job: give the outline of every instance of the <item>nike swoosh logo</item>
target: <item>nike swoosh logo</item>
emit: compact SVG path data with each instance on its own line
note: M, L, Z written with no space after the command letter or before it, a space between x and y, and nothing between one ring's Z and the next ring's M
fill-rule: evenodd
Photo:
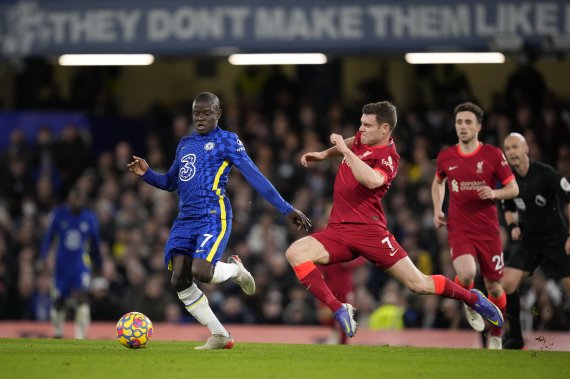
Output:
M203 252L207 250L205 250L196 250L196 252Z
M345 320L343 320L344 324L345 324L344 327L346 332L349 333L350 331L350 326L349 326L347 321Z
M395 254L399 249L399 248L395 250L390 253L390 256L394 256Z
M498 326L499 322L498 320L496 321L487 320L493 325L496 326Z
M456 166L449 166L449 171L451 171L457 168L458 168L457 164Z

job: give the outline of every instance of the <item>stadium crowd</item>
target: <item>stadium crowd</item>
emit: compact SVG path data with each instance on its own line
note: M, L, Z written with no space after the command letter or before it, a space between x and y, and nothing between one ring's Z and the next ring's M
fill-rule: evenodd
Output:
M38 264L39 247L53 207L63 202L72 185L89 195L91 208L96 212L100 225L103 267L91 283L92 320L117 320L124 312L138 310L155 322L194 322L170 287L163 260L163 248L177 210L177 196L147 185L126 169L133 154L144 156L156 171L167 171L179 138L188 132L190 121L187 107L149 111L144 151L134 151L129 139L116 144L113 150L94 154L89 133L69 125L57 136L48 127L40 129L35 140L27 140L18 128L11 132L9 147L0 152L0 319L49 321L51 275ZM325 227L330 207L336 164L324 162L303 169L299 161L301 153L327 148L329 134L352 135L358 127L361 99L342 102L334 98L324 104L299 93L297 82L277 72L252 88L246 77L235 85L239 101L223 108L221 127L239 134L255 164L289 202L312 219L314 231ZM430 187L435 173L435 158L440 148L456 142L452 110L461 101L474 100L467 79L451 66L438 75L418 74L417 97L408 108L398 107L398 125L394 136L401 158L399 172L384 202L390 229L424 274L440 273L454 278L445 229L434 229ZM292 227L247 184L236 169L227 187L234 211L233 231L225 255L238 254L256 279L257 292L247 298L233 282L215 286L201 285L221 323L272 324L328 324L333 316L315 303L296 279L283 254L290 242L307 234ZM570 179L570 102L551 93L536 71L523 66L513 73L503 94L497 94L486 114L481 135L483 141L500 147L508 132L521 132L529 141L531 157L552 165ZM367 264L353 269L353 300L360 329L441 328L469 328L459 302L431 296L418 297L406 291L385 274ZM570 301L546 272L536 272L521 290L524 329L569 330ZM381 79L362 85L362 98L366 101L392 100L389 91ZM80 110L88 112L101 108L95 99ZM503 232L506 255L514 247ZM116 110L116 105L102 108Z

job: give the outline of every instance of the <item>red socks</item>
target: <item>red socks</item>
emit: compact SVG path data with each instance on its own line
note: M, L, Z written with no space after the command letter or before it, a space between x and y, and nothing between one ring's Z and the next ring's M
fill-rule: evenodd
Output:
M332 293L326 284L321 273L313 262L305 262L293 268L296 275L304 287L316 297L320 301L328 306L330 310L334 312L340 308L342 304Z
M504 317L506 313L507 297L505 291L503 291L500 297L494 297L491 295L488 296L488 299L497 306L500 310ZM492 336L501 336L502 334L502 328L492 327L491 327L488 333Z
M471 306L476 302L478 298L477 295L471 292L442 275L431 275L433 280L435 288L435 294L445 297L460 300Z
M491 295L488 296L488 299L493 303L500 309L503 314L505 314L506 310L507 299L505 291L503 291L500 297L494 297Z

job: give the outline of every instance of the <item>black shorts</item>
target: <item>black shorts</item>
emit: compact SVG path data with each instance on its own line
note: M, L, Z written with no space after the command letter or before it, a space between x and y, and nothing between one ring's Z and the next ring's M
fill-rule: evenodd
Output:
M505 266L528 272L532 274L537 267L542 264L545 271L550 272L558 279L570 277L570 256L565 254L564 244L557 246L547 246L539 247L520 244L515 252L511 254Z

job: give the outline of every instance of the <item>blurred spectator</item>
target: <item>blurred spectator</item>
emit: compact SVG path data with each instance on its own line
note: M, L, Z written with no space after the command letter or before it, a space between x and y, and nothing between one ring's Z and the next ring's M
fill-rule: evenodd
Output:
M109 287L109 282L103 277L99 277L94 279L91 285L90 297L91 315L92 320L97 321L104 321L117 320L122 314L120 299L117 298L115 293L110 292Z
M17 219L22 216L21 204L25 196L30 194L33 188L33 181L25 159L24 157L18 155L7 161L7 166L0 171L0 197L5 201L8 206L8 210L11 216L17 218Z
M390 280L385 286L383 290L379 307L372 313L368 322L368 327L372 330L401 330L404 326L404 300L401 293L400 285L394 280Z
M61 175L63 190L66 195L67 193L80 175L91 163L91 154L88 143L75 125L69 124L63 130L59 139L55 145L55 160Z

